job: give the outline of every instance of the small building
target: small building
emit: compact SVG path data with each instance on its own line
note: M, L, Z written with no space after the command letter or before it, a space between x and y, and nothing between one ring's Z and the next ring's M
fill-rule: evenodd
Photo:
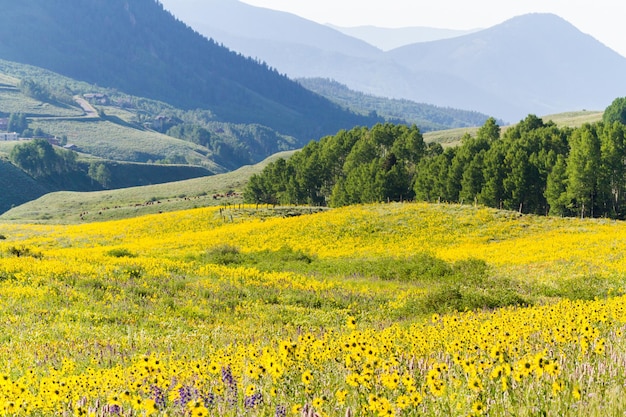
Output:
M18 139L18 134L15 132L8 133L2 132L0 132L0 141L17 141Z
M107 105L109 102L109 98L106 94L100 93L88 93L83 95L84 98L94 103L98 104Z

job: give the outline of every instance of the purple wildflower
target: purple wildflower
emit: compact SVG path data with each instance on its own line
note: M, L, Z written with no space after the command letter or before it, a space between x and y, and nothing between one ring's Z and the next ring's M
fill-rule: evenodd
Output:
M261 393L256 393L252 395L245 397L244 402L244 407L247 408L255 408L255 407L263 402L263 398Z
M287 407L284 405L277 405L275 410L275 414L274 417L286 417L287 413Z
M152 391L152 398L155 402L157 409L161 410L165 409L166 405L166 399L164 391L159 387L156 385L152 385L151 389Z

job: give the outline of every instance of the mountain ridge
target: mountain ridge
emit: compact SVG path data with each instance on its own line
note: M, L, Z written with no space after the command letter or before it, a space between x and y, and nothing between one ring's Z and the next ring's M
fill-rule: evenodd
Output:
M474 29L463 30L440 28L421 26L414 26L394 28L382 27L370 25L357 26L349 27L339 26L328 23L326 25L343 33L364 41L384 51L388 51L394 49L407 45L420 42L425 42L456 37L461 36L481 30L480 28Z
M233 52L196 32L167 12L157 0L91 0L85 1L33 0L28 2L11 2L4 6L0 21L0 58L39 66L82 81L119 89L134 95L164 101L183 109L206 108L213 110L222 120L237 123L260 123L305 142L356 124L372 124L371 120L347 112L325 99L303 88L277 71L258 61Z
M324 44L302 46L294 42L288 34L281 40L255 40L245 37L243 33L233 34L237 27L231 27L228 40L237 39L230 47L244 54L255 57L293 78L330 78L355 90L368 94L482 112L509 122L521 120L528 114L546 114L585 109L603 109L617 96L626 95L626 86L620 74L626 72L626 59L556 15L541 13L533 13L512 18L498 25L465 35L448 39L414 44L367 57L357 56L326 49ZM264 23L277 31L283 23L279 17L291 18L289 13L276 12L272 15L278 18ZM447 42L466 44L455 51L445 49ZM209 2L206 7L196 10L197 16L210 13ZM442 58L428 49L443 47ZM254 17L257 9L243 7L243 11ZM492 54L485 55L486 49L492 49ZM178 0L178 5L190 0ZM502 36L493 36L495 30ZM428 61L419 57L429 56ZM259 18L258 26L264 22Z
M405 46L388 52L389 57L415 71L434 71L473 80L476 85L489 92L495 93L506 88L510 94L518 100L533 103L539 114L555 113L564 110L564 106L574 109L590 108L599 109L606 107L615 97L626 92L626 83L620 81L626 69L626 59L590 36L581 32L568 22L554 14L534 13L515 17L488 29L461 37ZM600 65L602 76L593 77ZM549 47L539 47L549 38ZM511 46L515 46L515 53L508 53ZM528 27L533 27L534 31L528 31Z

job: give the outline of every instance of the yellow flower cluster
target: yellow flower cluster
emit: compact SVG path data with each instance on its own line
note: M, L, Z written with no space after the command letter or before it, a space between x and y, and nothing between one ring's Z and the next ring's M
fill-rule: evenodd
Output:
M540 415L618 415L626 409L626 344L623 337L626 315L622 276L626 270L626 226L621 222L530 217L480 208L418 204L395 204L351 207L294 218L254 219L243 212L224 217L215 207L107 223L66 226L0 224L0 299L0 413L7 415L157 415L162 416L255 415L469 416ZM328 262L386 258L401 260L425 252L445 261L484 260L494 274L547 289L564 281L592 277L605 283L614 295L583 301L544 296L535 305L440 314L408 308L431 291L428 282L384 281L371 276L313 270L269 269L254 263L209 262L206 253L226 243L246 255L289 248ZM614 398L608 406L602 398Z

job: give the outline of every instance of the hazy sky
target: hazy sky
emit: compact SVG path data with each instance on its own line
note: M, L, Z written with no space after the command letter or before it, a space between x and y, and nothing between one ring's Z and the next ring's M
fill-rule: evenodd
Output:
M340 26L350 26L371 25L383 27L425 26L452 29L486 28L502 22L514 16L534 12L550 12L558 15L570 22L580 30L590 35L626 57L626 0L427 0L241 0L246 3L257 6L289 12L319 23L329 23Z

